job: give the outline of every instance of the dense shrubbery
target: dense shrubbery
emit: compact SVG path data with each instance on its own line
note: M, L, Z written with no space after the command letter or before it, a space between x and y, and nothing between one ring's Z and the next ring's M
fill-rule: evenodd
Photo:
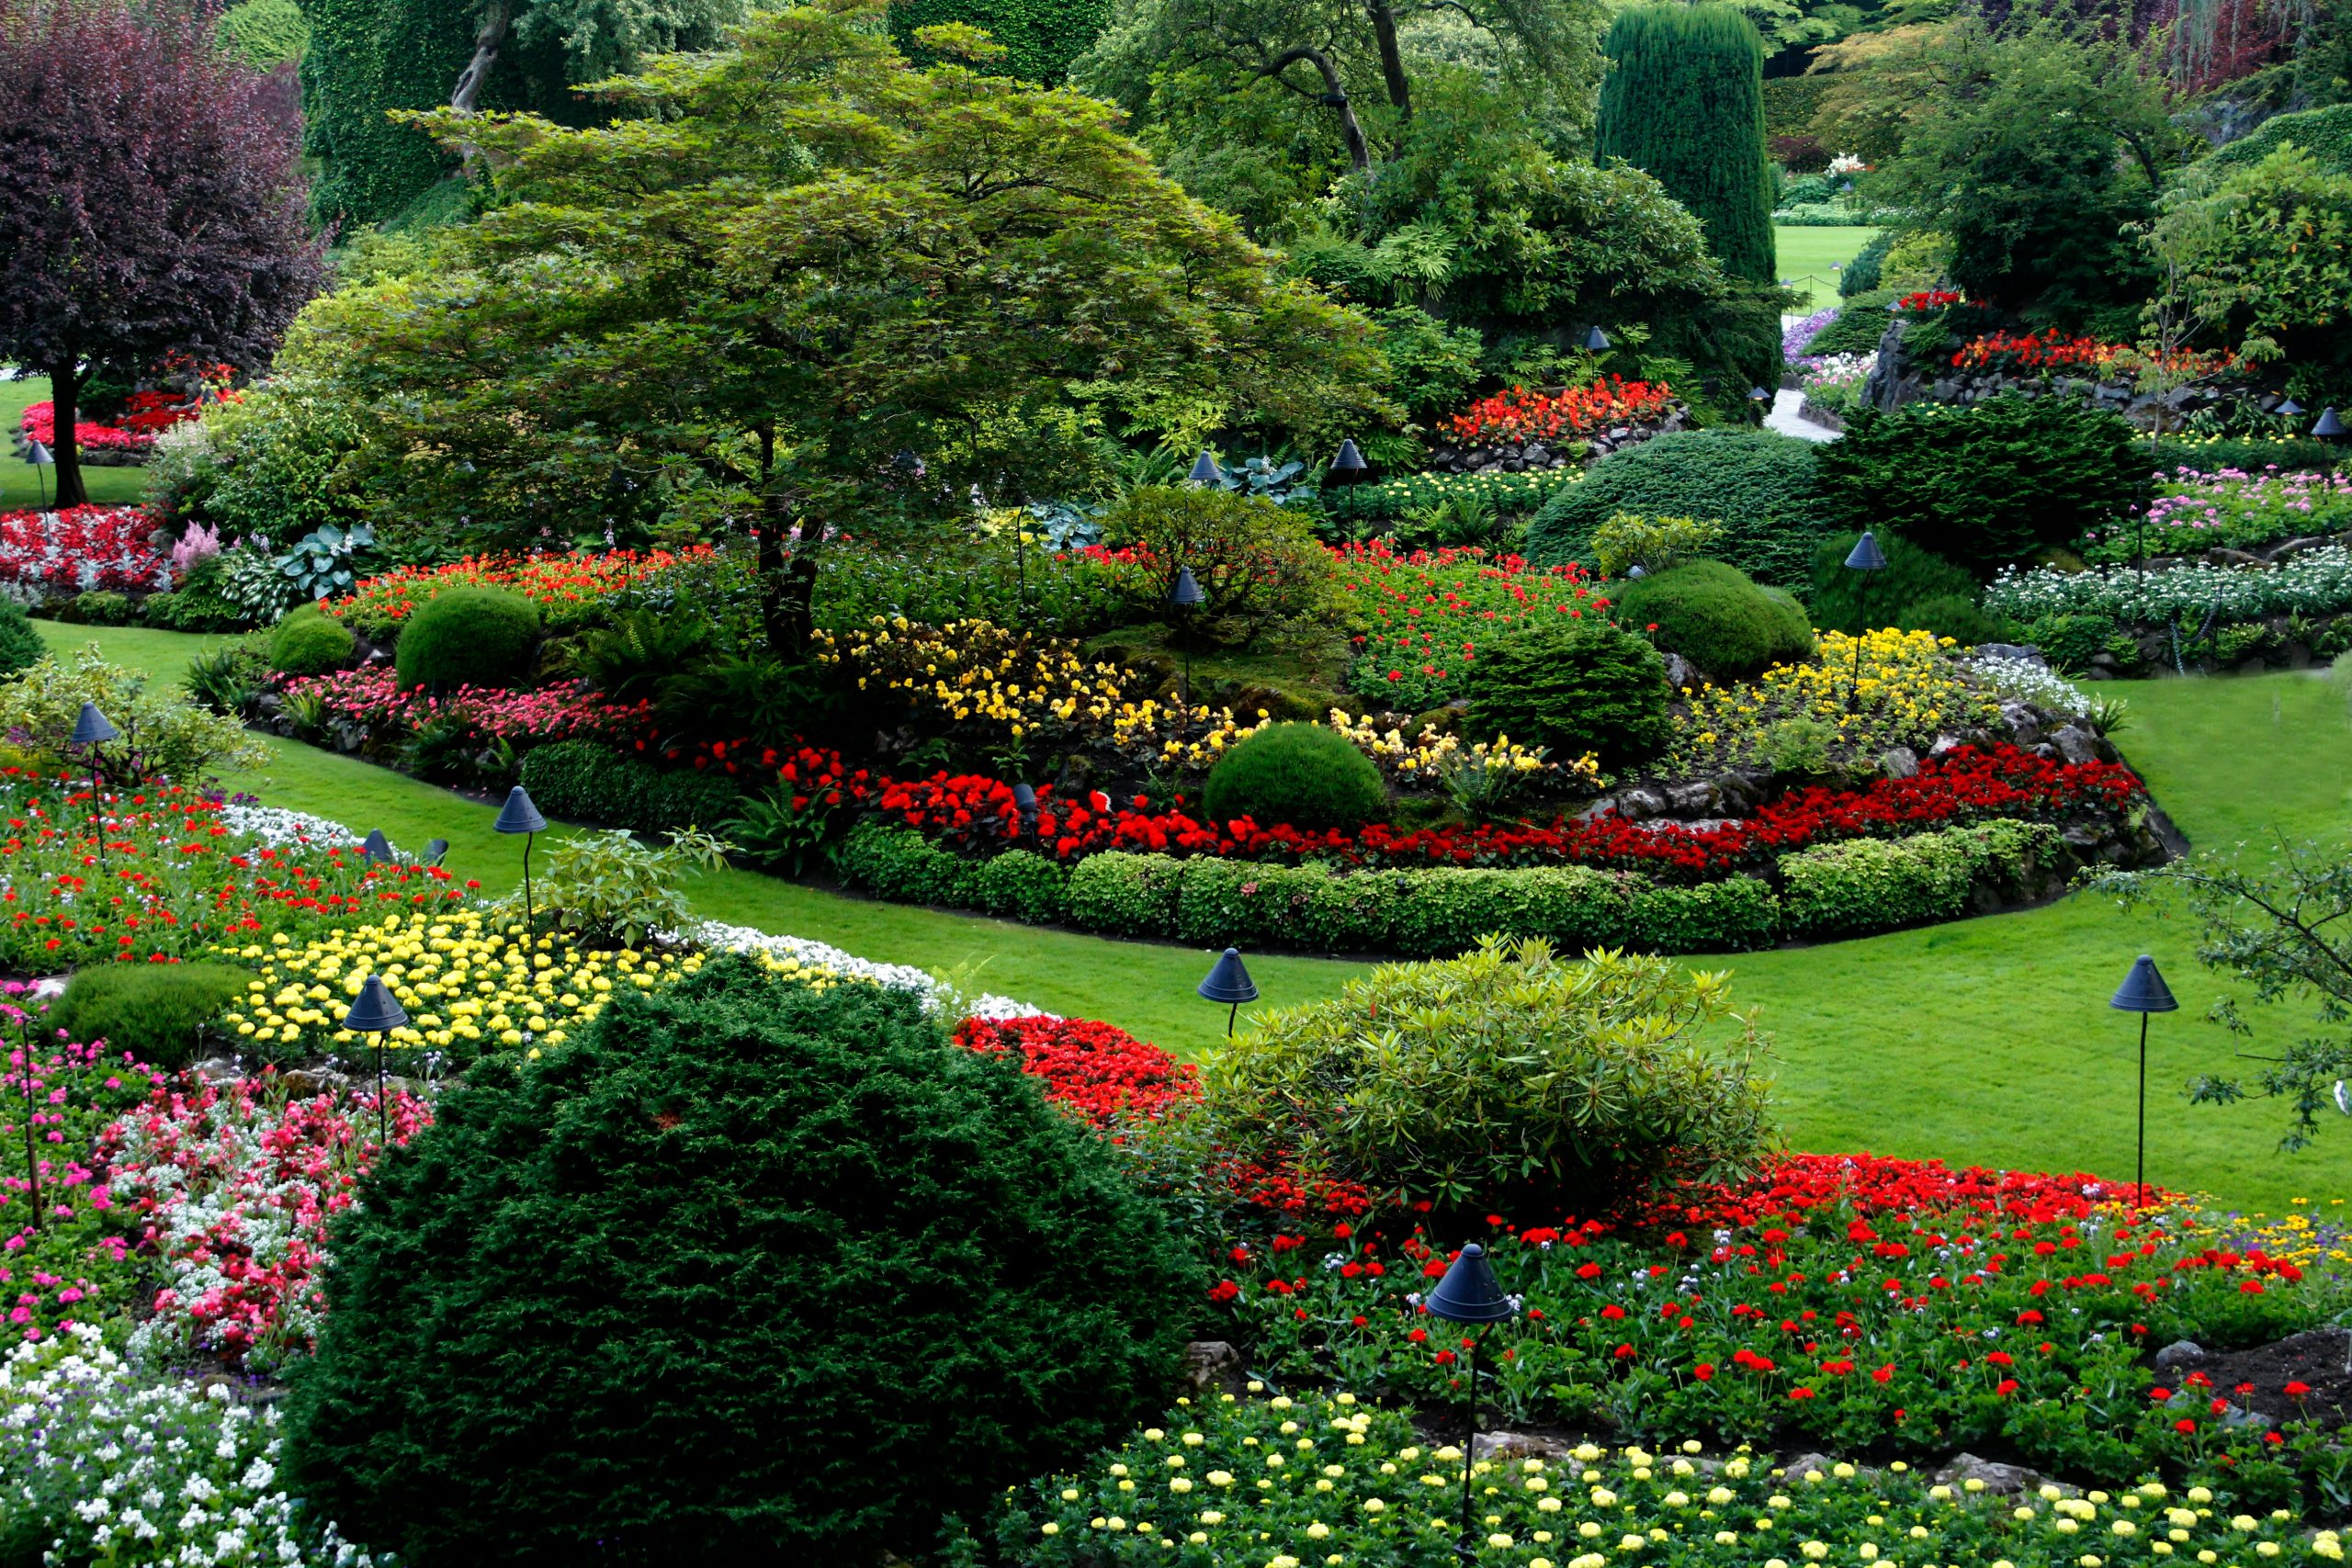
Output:
M468 587L447 591L420 607L405 622L395 651L400 685L406 690L432 683L492 687L506 685L524 671L539 630L539 612L529 600L500 589Z
M1792 600L1758 588L1746 574L1720 561L1701 560L1642 578L1620 591L1616 607L1621 619L1629 626L1654 626L1657 646L1682 655L1718 682L1747 678L1771 665L1809 658L1815 639L1804 612Z
M1502 737L1570 756L1594 751L1604 768L1614 769L1652 757L1667 741L1668 689L1659 654L1643 637L1599 620L1580 618L1538 623L1487 643L1473 668L1465 725L1482 740Z
M639 759L592 741L566 740L534 748L524 758L520 780L544 813L559 818L650 833L667 831L692 825L711 830L741 810L741 792L730 777L706 773L658 770Z
M168 1071L184 1066L197 1055L203 1026L218 1018L223 1008L245 995L250 971L222 964L197 962L164 964L126 963L96 964L77 970L45 1021L74 1041L99 1042Z
M1328 727L1290 722L1262 728L1234 746L1210 773L1205 788L1205 809L1211 821L1227 821L1245 817L1265 825L1286 823L1305 829L1354 829L1387 816L1387 794L1375 767L1356 747Z
M1318 544L1302 516L1273 502L1213 487L1147 486L1132 491L1106 512L1102 520L1106 547L1095 557L1115 566L1132 614L1234 641L1246 641L1272 621L1306 613L1316 606L1336 574L1329 552ZM1182 609L1169 604L1179 570L1189 568L1204 598L1196 608Z
M1951 919L1966 911L1973 894L1989 882L2009 892L2030 887L2064 858L2057 829L2040 824L1996 822L1889 840L1862 839L1785 856L1780 865L1786 883L1782 901L1790 931L1805 935L1837 935Z
M1899 535L1883 532L1873 536L1888 563L1886 569L1871 574L1849 570L1844 563L1860 537L1858 532L1833 536L1824 540L1815 556L1807 602L1815 626L1856 635L1878 627L1905 625L1915 606L1956 596L1973 604L1977 585L1969 572Z
M321 674L340 668L350 657L356 642L351 630L313 605L305 605L286 616L271 633L268 647L269 667L273 672L296 677Z
M854 1555L922 1549L949 1514L999 1495L1007 1477L1068 1461L1100 1443L1166 1389L1198 1284L1161 1218L1125 1182L1111 1150L1052 1108L1013 1066L950 1045L914 996L856 983L781 986L750 962L725 958L665 991L623 994L586 1034L535 1067L486 1061L406 1155L376 1174L338 1235L327 1326L288 1405L290 1462L306 1495L351 1530L415 1563L765 1558L780 1549Z
M1960 565L1983 572L2020 561L2150 502L2152 486L2147 455L2120 417L2070 399L2000 396L1961 408L1915 401L1890 414L1866 410L1856 414L1844 439L1824 446L1818 461L1823 513L1845 528L1890 530Z
M1541 941L1488 943L1453 962L1384 966L1329 1001L1259 1016L1256 1027L1213 1058L1203 1077L1209 1101L1235 1136L1259 1139L1380 1191L1399 1190L1451 1209L1494 1206L1513 1196L1591 1213L1672 1173L1724 1180L1744 1173L1766 1140L1764 1081L1754 1072L1754 1036L1724 1054L1701 1047L1695 1034L1728 1011L1726 979L1683 972L1664 959L1600 954L1579 963L1561 958Z
M1530 525L1526 554L1538 564L1595 560L1593 533L1615 514L1630 513L1721 520L1725 535L1713 553L1768 585L1800 588L1806 581L1815 541L1829 529L1815 492L1815 447L1801 439L1759 431L1712 430L1670 434L1615 453L1597 463L1580 484L1554 492Z
M32 625L24 606L13 600L0 598L0 677L32 666L47 656L47 646Z

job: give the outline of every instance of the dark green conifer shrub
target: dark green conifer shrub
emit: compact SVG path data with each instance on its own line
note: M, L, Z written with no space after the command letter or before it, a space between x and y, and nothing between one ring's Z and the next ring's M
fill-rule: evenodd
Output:
M1807 603L1816 627L1852 634L1900 625L1914 605L1956 597L1973 603L1977 585L1969 572L1898 535L1879 531L1873 536L1888 563L1886 569L1868 575L1846 569L1844 563L1860 538L1858 531L1825 538L1815 555Z
M1668 692L1662 658L1645 637L1598 620L1577 620L1562 626L1555 619L1512 633L1479 648L1470 682L1465 732L1483 741L1505 736L1519 743L1547 748L1560 761L1595 751L1603 768L1613 771L1654 756L1669 739Z
M1208 818L1220 823L1247 816L1262 827L1287 825L1309 829L1358 828L1387 817L1388 795L1377 770L1358 748L1330 728L1295 722L1267 726L1234 746L1211 772L1204 794Z
M401 627L396 649L397 675L404 690L435 682L451 685L501 686L527 672L539 629L539 612L530 601L512 592L492 588L462 587L443 592L417 609Z
M1017 1066L953 1047L913 995L852 982L815 990L729 955L663 991L623 993L584 1034L534 1065L489 1058L440 1103L439 1121L372 1174L334 1231L327 1325L287 1404L288 1468L311 1507L411 1565L756 1562L916 1557L937 1540L944 1514L975 1516L1017 1479L1069 1463L1164 1402L1203 1276L1101 1135L1054 1109Z
M299 607L283 618L272 631L269 641L269 666L275 673L298 676L316 675L338 669L352 656L356 641L349 628L313 604Z
M1829 528L1816 492L1815 444L1764 431L1712 429L1665 434L1602 458L1578 483L1562 486L1548 499L1530 525L1525 554L1538 565L1556 565L1574 559L1594 566L1593 531L1621 513L1718 520L1725 534L1713 553L1765 584L1793 588L1805 586L1817 541Z
M98 964L77 971L43 1021L78 1042L104 1041L114 1050L128 1051L140 1060L164 1070L176 1070L196 1058L199 1030L234 999L245 995L252 973L230 964L208 963L159 964Z
M13 600L0 599L0 677L29 667L47 656L47 647L33 626L24 606Z
M1804 613L1785 596L1773 596L1736 569L1720 561L1700 559L1634 581L1615 592L1617 619L1625 626L1657 627L1652 635L1658 647L1682 655L1717 681L1745 679L1773 664L1798 661L1811 656L1815 639Z
M1776 281L1771 175L1764 141L1761 40L1753 24L1735 6L1650 3L1619 11L1602 45L1609 62L1600 97L1595 155L1602 164L1621 160L1648 173L1703 223L1709 247L1732 276L1765 285Z

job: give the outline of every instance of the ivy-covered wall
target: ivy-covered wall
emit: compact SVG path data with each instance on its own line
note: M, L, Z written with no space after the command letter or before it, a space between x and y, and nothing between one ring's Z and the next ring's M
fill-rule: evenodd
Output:
M1111 19L1109 0L897 0L888 7L891 29L900 47L910 51L914 28L956 21L985 28L1006 49L1005 72L1024 81L1057 85L1065 81L1071 62L1091 45Z

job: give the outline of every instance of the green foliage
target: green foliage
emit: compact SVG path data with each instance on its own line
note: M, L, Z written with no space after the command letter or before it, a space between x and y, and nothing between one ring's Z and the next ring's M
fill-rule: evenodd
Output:
M132 606L128 596L119 592L105 590L93 590L75 595L61 617L78 624L104 626L127 625L132 618Z
M1808 356L1871 353L1877 349L1892 320L1885 307L1895 298L1891 291L1874 287L1849 299L1838 316L1816 334L1805 351Z
M272 564L288 580L298 597L314 601L349 592L366 570L363 561L376 542L372 529L364 524L346 529L332 523L301 536Z
M1038 924L1062 921L1069 910L1068 873L1058 864L1032 851L1016 849L1001 852L978 863L970 875L969 893L973 905L987 913Z
M1327 1002L1261 1015L1256 1027L1212 1058L1203 1077L1210 1101L1234 1137L1290 1152L1385 1191L1397 1188L1456 1210L1532 1197L1588 1213L1646 1190L1668 1174L1734 1178L1763 1152L1770 1134L1753 1031L1724 1051L1701 1045L1698 1032L1728 1016L1727 976L1680 972L1668 960L1600 953L1582 963L1562 961L1544 942L1490 942L1452 962L1384 965Z
M683 883L691 873L712 870L725 863L725 844L708 833L689 828L675 831L658 848L640 843L626 829L566 836L556 840L538 887L537 907L550 913L555 927L591 945L643 948L660 933L687 931L695 921Z
M1287 825L1308 830L1333 829L1350 830L1386 818L1388 794L1375 766L1351 742L1329 728L1308 723L1280 723L1264 727L1228 750L1209 774L1204 789L1204 807L1209 819L1222 823L1247 817L1263 827Z
M2202 170L2236 172L2249 169L2266 161L2282 147L2291 144L2310 154L2324 167L2336 174L2352 175L2352 104L2335 105L2270 117L2245 136L2214 151L2198 166Z
M1417 957L1452 958L1471 950L1490 935L1552 942L1572 952L1620 943L1625 940L1627 881L1587 867L1566 866L1548 868L1434 868L1395 874L1393 886L1382 889L1387 939L1374 946Z
M1268 501L1205 486L1148 485L1133 490L1111 506L1102 516L1106 544L1139 552L1138 566L1128 587L1134 612L1222 642L1248 642L1272 621L1306 614L1337 577L1331 558L1299 514ZM1189 567L1204 599L1195 609L1182 610L1168 603L1179 571Z
M659 771L637 757L620 754L588 740L567 740L534 748L523 759L519 778L543 812L558 818L631 829L642 833L664 833L688 827L714 828L730 820L742 809L739 789L727 776L687 771Z
M1843 439L1824 446L1818 457L1823 513L1843 528L1890 530L1965 568L1986 574L2144 508L2153 496L2149 464L2127 423L2115 414L2075 400L2004 395L1958 408L1917 401L1888 414L1867 409L1855 414Z
M256 648L250 637L200 649L189 660L182 686L189 701L209 711L232 717L242 717L269 685L269 665L266 648Z
M1601 576L1622 578L1636 565L1647 573L1655 574L1713 553L1723 540L1724 529L1720 522L1683 516L1655 516L1621 512L1592 531L1592 550Z
M923 1552L951 1517L1000 1497L1007 1479L1073 1461L1162 1398L1204 1280L1099 1135L1051 1107L1015 1066L949 1045L913 995L852 981L820 988L778 981L747 958L721 956L670 988L622 992L589 1030L537 1066L483 1061L401 1157L379 1165L338 1231L324 1331L288 1404L288 1468L320 1514L411 1562L761 1560L781 1553L862 1560Z
M2064 860L2064 844L2055 826L2004 819L1894 840L1861 839L1814 848L1781 857L1783 909L1790 932L1806 935L1833 935L1951 919L1962 913L1979 886L2013 890L2029 888Z
M1656 627L1653 637L1659 647L1680 654L1720 682L1747 678L1772 665L1800 661L1811 656L1815 639L1804 613L1787 599L1770 596L1743 572L1721 561L1699 560L1631 582L1614 592L1616 614L1623 625Z
M1178 891L1183 863L1165 855L1110 852L1088 856L1071 869L1068 893L1069 918L1082 929L1120 936L1162 936L1173 932Z
M927 905L957 903L970 863L933 844L913 829L870 821L858 824L845 838L836 859L843 881L851 886L865 887L889 901Z
M268 649L269 670L277 674L298 676L318 675L342 667L354 652L356 640L348 626L325 614L315 603L300 606L278 623L270 635Z
M1761 96L1762 45L1753 25L1733 6L1654 4L1632 6L1617 14L1603 44L1610 64L1600 90L1596 156L1603 164L1621 161L1647 172L1702 221L1710 249L1730 276L1763 285L1776 281L1770 172L1764 147L1764 111Z
M1554 617L1486 643L1481 649L1471 677L1465 730L1483 741L1503 737L1569 760L1589 751L1597 754L1603 769L1614 771L1655 756L1669 737L1668 690L1659 653L1644 637L1600 621Z
M1344 519L1393 521L1462 499L1475 500L1504 516L1517 518L1536 512L1557 489L1578 482L1582 471L1570 468L1515 474L1489 469L1465 474L1433 472L1411 473L1354 486L1334 494L1329 504L1334 514Z
M48 655L0 684L0 732L23 731L23 747L45 761L87 773L87 756L79 750L69 760L66 747L85 701L95 702L122 734L104 746L104 769L118 781L158 773L194 786L213 768L258 768L268 754L238 720L187 704L175 688L151 689L145 677L106 661L96 643L66 659Z
M183 423L160 436L148 477L148 502L178 522L215 525L224 544L235 537L291 540L329 526L352 527L359 519L359 499L343 483L343 464L361 445L361 411L353 400L307 373L283 370L234 401L213 406L203 420Z
M2029 643L2041 649L2050 662L2064 672L2081 673L2091 669L2094 656L2102 652L2114 652L2122 635L2117 621L2109 615L2092 613L2046 615L2027 625L2022 635ZM2136 647L2131 656L2137 660Z
M1928 596L1905 608L1889 622L1899 629L1930 631L1966 646L2006 639L2011 628L1979 606L1972 593L1950 592Z
M1762 431L1722 429L1669 434L1614 453L1595 464L1579 484L1555 491L1530 526L1525 554L1538 565L1596 560L1594 531L1621 512L1720 520L1725 536L1716 553L1762 583L1799 588L1808 581L1815 547L1830 525L1816 490L1816 447L1804 440Z
M220 47L262 71L300 59L309 39L309 28L297 0L241 0L220 13L216 32Z
M99 1042L168 1072L186 1066L198 1055L202 1028L234 999L244 997L252 974L245 969L217 963L143 964L97 964L77 970L43 1021L76 1042Z
M38 662L46 656L47 649L24 606L13 600L0 599L0 677L11 675Z
M614 615L607 626L586 627L569 650L572 671L590 687L616 702L628 703L654 697L662 681L694 663L705 651L712 635L709 624L692 613L628 608Z
M959 23L984 29L1005 52L990 64L1023 81L1052 86L1063 84L1073 62L1089 48L1111 19L1112 8L1106 0L894 0L889 8L890 34L902 51L920 57L915 29L938 24Z
M1815 626L1855 635L1890 626L1899 626L1915 606L1957 595L1973 604L1977 584L1969 572L1897 534L1881 532L1873 536L1888 563L1885 570L1872 573L1852 572L1843 564L1858 542L1860 532L1834 535L1823 541L1815 555L1807 602Z
M540 628L537 606L523 596L494 588L459 587L439 593L415 611L403 625L395 651L397 676L403 689L412 689L427 684L503 686L526 673Z
M676 737L729 741L748 739L760 746L787 747L798 737L821 734L837 703L839 695L827 685L818 666L804 660L788 663L763 653L723 655L694 662L658 682L657 713L666 731Z
M1378 328L1377 341L1389 367L1388 392L1410 417L1429 423L1464 410L1479 378L1483 341L1476 330L1446 324L1416 305L1389 306L1372 312Z
M1840 272L1838 292L1840 298L1850 299L1880 288L1883 267L1893 243L1893 236L1884 231L1871 238ZM1809 353L1826 352L1813 346L1808 348Z
M1677 953L1748 950L1770 945L1780 933L1781 922L1781 902L1768 884L1745 874L1692 886L1664 885L1639 889L1633 897L1628 937L1637 944L1660 952Z

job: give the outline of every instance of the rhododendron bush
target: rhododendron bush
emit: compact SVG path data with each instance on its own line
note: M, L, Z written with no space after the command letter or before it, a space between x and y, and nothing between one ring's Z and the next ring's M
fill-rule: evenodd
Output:
M15 587L18 599L75 594L91 590L145 591L170 587L170 570L164 559L148 544L155 521L140 508L85 505L58 511L28 510L0 513L0 583Z

